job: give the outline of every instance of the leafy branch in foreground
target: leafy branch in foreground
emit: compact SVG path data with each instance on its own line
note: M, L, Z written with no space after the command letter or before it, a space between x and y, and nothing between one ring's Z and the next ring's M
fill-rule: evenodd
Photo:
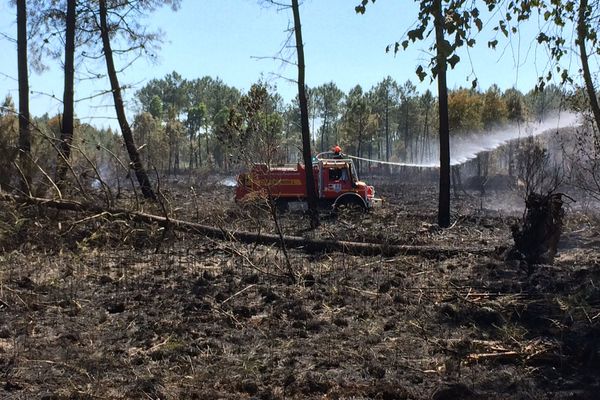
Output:
M477 42L473 33L480 32L483 28L480 9L471 1L464 0L448 2L449 1L439 2L435 0L417 1L419 8L416 25L413 29L407 31L406 36L385 48L386 52L392 52L396 54L402 50L406 50L415 43L424 41L433 36L436 24L434 17L437 9L442 6L443 26L445 33L444 39L440 41L432 40L429 49L433 54L427 66L418 65L415 71L421 82L429 75L432 81L437 78L440 68L438 53L442 54L445 62L453 69L461 60L458 51L463 47L474 48ZM375 0L361 0L360 4L355 7L355 11L360 14L365 14L369 2L375 3ZM485 5L490 12L496 7L496 1L486 0ZM488 46L495 47L497 40L488 42ZM478 86L476 77L472 82L473 87ZM503 30L508 34L505 26Z

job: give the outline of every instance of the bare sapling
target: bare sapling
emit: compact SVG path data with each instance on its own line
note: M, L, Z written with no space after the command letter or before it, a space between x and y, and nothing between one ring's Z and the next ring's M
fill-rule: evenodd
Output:
M232 110L228 121L224 129L230 146L235 149L237 156L232 162L238 162L242 168L249 171L258 164L262 164L266 169L266 175L261 178L260 186L263 190L256 197L256 202L249 205L262 209L266 209L272 220L277 234L280 239L280 245L284 257L285 267L285 274L292 283L296 282L296 275L291 263L278 213L280 204L273 194L272 188L280 183L271 175L271 167L278 158L281 152L281 142L278 136L281 132L282 122L280 118L273 113L273 104L268 92L268 87L263 84L257 84L252 86L247 95L243 96L237 108ZM257 226L261 225L261 221L256 221ZM257 218L261 218L259 211Z
M277 150L272 148L271 144L260 138L259 141L264 142L264 149L270 149L270 151L266 151L262 158L265 162L267 171L266 178L266 182L260 184L265 190L257 197L257 203L251 205L267 211L274 224L275 230L280 239L280 245L284 258L286 270L285 272L287 277L294 284L297 280L296 275L292 266L280 221L279 211L284 208L280 202L273 194L272 188L279 184L271 172L272 160L270 155L275 153ZM247 169L251 170L256 163L249 160L247 153L242 155ZM261 213L257 213L257 218L260 218ZM258 221L256 225L261 225Z
M569 183L584 193L592 199L596 201L600 201L600 134L595 127L589 121L574 131L572 143L564 143L564 152L567 159L567 166L569 178Z

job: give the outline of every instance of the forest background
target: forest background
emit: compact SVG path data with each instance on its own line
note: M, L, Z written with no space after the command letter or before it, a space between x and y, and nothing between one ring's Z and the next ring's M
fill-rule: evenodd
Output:
M161 47L125 54L120 58L122 84L137 143L147 145L141 155L147 163L168 174L190 168L213 167L229 170L231 149L240 145L239 138L224 129L232 110L240 107L240 99L259 97L264 117L258 130L268 132L269 148L278 148L274 161L298 162L299 146L298 106L289 76L294 74L286 64L291 50L285 47L288 12L251 1L240 1L233 7L225 2L182 2L182 9L175 13L166 6L145 17L148 31L158 27L166 34ZM431 157L436 137L436 102L429 79L421 83L414 72L418 61L428 57L422 49L409 49L406 53L386 54L385 47L412 25L410 20L403 21L396 16L415 14L414 4L379 4L363 16L356 15L354 7L337 1L323 4L309 0L303 6L308 72L310 114L314 150L327 150L333 144L341 144L348 153L373 158L417 163ZM450 93L451 127L454 135L479 132L513 121L541 118L550 109L559 107L561 90L555 85L540 95L533 89L549 58L545 50L532 46L537 23L530 23L520 34L518 42L505 40L504 47L494 51L482 45L470 51L468 59L449 75L454 88ZM88 56L85 50L78 50L75 112L78 122L77 141L93 149L100 144L119 154L120 140L102 61ZM31 106L37 128L51 135L58 135L61 109L62 74L58 48L50 41L58 35L58 31L32 29L32 46L39 49L37 63L31 74ZM16 141L14 101L18 88L16 79L15 8L3 3L0 24L4 39L0 43L4 54L15 53L14 63L5 63L0 81L5 95L2 126L13 126L7 145ZM481 35L499 36L489 25ZM257 158L265 156L259 151L248 151ZM478 79L479 87L471 89L472 79ZM149 56L132 63L128 63L141 56ZM39 154L48 153L41 145Z

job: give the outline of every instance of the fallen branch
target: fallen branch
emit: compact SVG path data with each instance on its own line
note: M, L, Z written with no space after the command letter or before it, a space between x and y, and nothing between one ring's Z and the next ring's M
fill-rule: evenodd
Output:
M491 353L486 353L470 354L467 358L467 362L476 362L486 360L491 360L491 359L504 361L511 360L521 357L523 354L519 352L513 351L505 351L501 352Z
M12 202L20 204L27 204L67 211L86 212L97 214L102 214L108 218L126 218L132 221L142 223L155 224L177 230L223 240L281 246L282 237L274 234L229 230L171 218L123 209L105 208L90 204L85 204L70 200L61 200L12 195L0 192L0 201ZM303 237L283 235L283 243L289 248L294 248L310 253L335 252L357 255L378 255L391 256L399 254L408 255L418 255L430 258L436 258L440 256L453 256L466 253L484 255L490 255L494 253L494 249L486 248L463 248L431 246L394 245L383 243L355 242L336 240L330 240L308 239Z
M221 305L222 305L226 303L237 296L255 286L256 286L256 284L252 284L242 289L234 294L223 301L222 300Z

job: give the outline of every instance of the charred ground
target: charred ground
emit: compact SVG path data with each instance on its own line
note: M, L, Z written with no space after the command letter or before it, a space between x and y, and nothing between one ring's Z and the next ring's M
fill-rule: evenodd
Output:
M82 214L6 203L0 204L0 399L111 399L248 398L271 399L305 398L358 399L594 399L600 387L600 223L590 214L568 208L560 251L553 265L538 265L529 276L521 264L504 262L502 252L511 245L510 226L522 214L503 210L509 201L519 204L519 197L508 191L488 192L484 198L472 193L453 200L454 224L446 231L436 228L436 187L413 184L376 184L385 201L384 207L365 216L323 215L322 226L315 232L308 231L308 224L299 214L286 214L279 219L285 234L322 238L373 241L394 244L432 245L490 249L486 256L465 252L453 257L434 252L417 256L373 257L351 256L343 253L307 254L300 249L289 249L290 261L299 281L293 285L285 278L284 255L278 248L222 241L135 223L119 216ZM274 232L268 213L254 208L241 209L232 202L232 189L211 183L209 193L200 197L186 185L171 185L166 193L166 208L178 218L231 229ZM146 204L146 211L161 214L161 207Z

